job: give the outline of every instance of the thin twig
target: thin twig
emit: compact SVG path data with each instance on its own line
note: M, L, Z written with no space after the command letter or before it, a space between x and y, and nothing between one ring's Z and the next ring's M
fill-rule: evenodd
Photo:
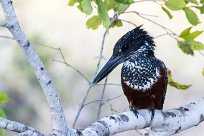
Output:
M15 38L7 36L3 36L1 35L0 37L3 38L11 40L15 40Z
M117 86L121 86L121 84L113 83L108 83L105 85ZM97 84L94 86L103 86L105 84Z
M106 99L104 99L95 100L85 103L84 106L86 106L90 104L98 102L103 101L102 105L103 105L108 102L118 98L124 95L119 95L112 98Z
M103 57L101 56L103 56L103 52L105 40L107 34L107 30L106 30L103 35L101 46L100 51L98 58L99 58L98 61L96 68L96 70L94 74L94 78L95 78L99 70L99 69L101 62L101 61Z
M83 99L81 103L80 104L79 108L75 117L72 127L74 128L76 124L80 114L83 108L86 101L88 95L92 87L92 84L90 84L86 92L86 94ZM107 32L106 30L103 36L102 41L102 42L99 55L99 59L97 65L96 70L94 74L94 79L97 73L98 73L102 58L103 51L105 39Z
M63 61L59 60L52 59L52 61L53 61L57 62L62 63L71 68L76 72L83 78L89 83L87 84L91 84L91 83L87 77L79 70L78 69L67 62L63 53L61 49L61 48L52 47L39 42L35 42L38 44L45 47L59 51Z
M135 27L136 27L138 26L134 23L130 21L122 19L119 19L123 22L125 22L134 26Z
M93 79L95 78L98 72L100 67L101 61L103 58L103 52L105 40L106 36L108 32L106 29L103 35L101 46L98 58L99 58L98 61L95 72L93 78ZM76 124L80 114L83 108L86 101L88 95L93 85L91 84L90 84L86 92L86 94L83 99L81 103L80 104L79 108L75 117L72 127L74 128ZM117 20L119 15L118 14L114 14L113 19L112 17L110 22L112 23Z
M135 11L128 11L126 12L125 12L122 14L127 13L133 13L140 17L141 18L142 18L160 27L168 33L169 35L170 36L175 39L177 40L178 35L176 33L162 25L150 19L145 17L139 13Z
M163 34L161 34L159 35L154 37L154 39L155 39L168 35L169 35L171 34L167 32Z
M201 55L204 57L204 53L200 51L198 51L200 54Z
M105 98L104 97L106 86L108 79L108 75L105 79L104 85L102 90L101 99L101 100ZM98 120L100 116L101 110L103 103L103 101L100 101L99 106L99 108L97 114L97 120Z
M0 27L5 27L6 29L6 24L1 24Z
M58 62L64 64L69 67L71 68L76 72L83 78L89 83L87 84L91 84L91 83L87 77L79 70L75 67L65 61L62 61L53 59L52 61Z
M86 93L81 103L76 115L73 123L72 128L74 128L76 124L80 114L84 106L84 104L92 87L92 85L90 85L86 92Z
M145 16L154 17L159 17L155 15L154 15L141 13L136 11L125 11L127 12L123 12L123 14L130 13L134 13Z

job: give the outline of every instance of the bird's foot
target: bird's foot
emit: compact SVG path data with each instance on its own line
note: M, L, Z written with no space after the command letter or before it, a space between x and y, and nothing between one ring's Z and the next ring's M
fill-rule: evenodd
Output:
M137 110L137 109L132 106L129 106L130 111L132 111L135 115L138 119L138 114L139 114Z

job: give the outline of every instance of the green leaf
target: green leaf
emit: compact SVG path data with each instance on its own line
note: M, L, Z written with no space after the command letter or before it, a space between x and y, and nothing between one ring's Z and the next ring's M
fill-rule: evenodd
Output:
M103 25L104 25L106 29L108 29L110 25L110 19L108 15L107 9L106 9L105 5L102 0L96 0L96 4L98 5L98 14L101 19L102 19L103 23Z
M185 54L190 55L194 55L194 53L190 46L189 46L188 42L184 41L178 41L177 43L179 47Z
M190 23L195 26L200 23L200 22L195 12L189 8L185 8L183 9L189 22Z
M130 4L134 2L134 0L115 0L116 2L124 4Z
M199 36L203 31L197 31L193 32L186 36L184 39L188 40L192 40Z
M190 29L191 31L192 27L188 27L190 28L187 28L181 32L181 35L180 33L179 37L184 38L188 35L190 34Z
M202 70L202 75L204 78L204 67Z
M200 0L200 3L204 3L204 0Z
M80 0L70 0L68 4L70 6L74 6L76 2L77 3L80 3L82 1Z
M116 7L117 2L114 0L105 0L104 3L108 11L109 10L110 10Z
M114 11L119 13L119 14L125 11L130 5L126 4L124 4L118 3L114 9Z
M201 44L203 43L196 41L190 40L188 41L191 49L194 50L204 50L204 44Z
M200 9L200 13L203 14L204 14L204 4L198 9Z
M3 109L1 107L0 109L0 117L6 118L7 117Z
M180 90L185 90L192 86L193 85L187 85L181 84L177 82L172 79L171 71L168 70L168 84L171 86L176 88Z
M198 4L197 0L185 0L188 2L195 3L193 4Z
M169 10L162 6L163 7L161 7L164 12L168 15L169 19L172 19L173 17Z
M186 40L192 40L199 36L203 31L195 31L191 33L190 34L190 30L193 28L191 27L190 27L186 29L182 31L182 32L179 37L180 37Z
M88 15L90 15L92 13L93 9L91 5L91 1L89 0L82 0L81 3L82 11Z
M185 0L167 0L165 3L166 6L170 9L174 11L183 9L186 5L186 4Z
M89 18L86 23L87 28L90 29L90 28L94 30L97 29L102 22L101 18L98 16L94 16L90 18Z
M121 27L123 24L121 20L117 20L113 22L110 26L110 28L119 27Z
M178 41L178 45L179 47L185 54L194 55L194 52L192 51L199 50L204 50L204 44L203 44L200 42L192 40L187 40L183 41Z
M0 104L4 104L8 102L9 99L8 95L4 92L0 92Z

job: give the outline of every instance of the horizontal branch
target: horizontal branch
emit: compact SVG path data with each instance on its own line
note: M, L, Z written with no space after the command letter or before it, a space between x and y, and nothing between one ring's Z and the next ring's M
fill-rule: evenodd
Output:
M132 130L145 128L149 127L152 129L147 133L143 135L154 136L167 136L172 135L197 125L204 121L204 98L202 98L194 102L192 102L184 106L174 109L164 111L160 110L151 110L147 109L130 111L109 116L102 119L92 124L82 132L84 136L98 136L111 135L122 132Z
M16 132L22 134L20 133L24 133L24 135L41 136L45 136L44 134L33 128L29 126L27 126L23 124L13 121L11 121L7 119L0 117L0 128L5 129Z

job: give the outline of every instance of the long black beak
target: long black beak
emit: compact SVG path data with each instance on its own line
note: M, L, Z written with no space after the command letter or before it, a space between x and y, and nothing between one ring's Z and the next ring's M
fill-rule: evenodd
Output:
M122 56L116 56L118 57L112 56L101 70L95 78L92 83L93 85L96 84L106 77L112 70L122 62Z

